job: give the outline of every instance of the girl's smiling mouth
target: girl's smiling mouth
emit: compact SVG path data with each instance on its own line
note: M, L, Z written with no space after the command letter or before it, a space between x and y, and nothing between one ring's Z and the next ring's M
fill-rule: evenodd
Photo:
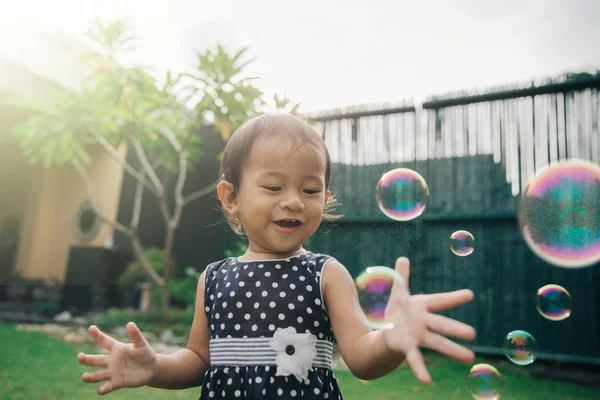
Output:
M295 219L280 219L272 222L277 226L278 230L282 231L283 232L291 232L295 230L297 228L302 225L302 221Z

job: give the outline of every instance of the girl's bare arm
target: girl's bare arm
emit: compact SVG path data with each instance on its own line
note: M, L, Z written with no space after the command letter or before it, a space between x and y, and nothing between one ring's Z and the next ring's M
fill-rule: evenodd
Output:
M198 281L196 297L195 312L187 347L169 355L157 354L158 368L158 373L149 386L168 389L181 389L202 385L204 376L210 364L209 347L209 336L208 325L205 312L204 299L204 279L205 273L203 272Z
M335 260L331 260L326 264L323 274L323 296L327 307L334 333L344 361L352 373L360 379L373 379L383 376L397 368L405 360L405 355L401 353L392 353L381 338L381 331L373 331L366 323L364 315L359 305L357 292L355 284L351 276L344 266Z
M410 272L409 260L401 257L396 262L396 270L404 279L405 283L394 284L387 308L393 311L393 323L389 327L374 332L366 325L365 317L358 303L357 291L352 277L342 265L334 261L327 264L323 276L325 286L324 291L325 300L329 310L332 326L345 361L352 372L358 377L364 379L373 379L383 376L396 368L406 359L415 375L422 383L427 384L431 379L424 362L419 347L423 345L438 352L468 364L474 361L474 352L450 340L444 336L451 336L466 340L472 340L475 336L475 331L471 326L433 312L454 307L473 300L473 293L469 290L459 290L453 292L411 296L407 286Z

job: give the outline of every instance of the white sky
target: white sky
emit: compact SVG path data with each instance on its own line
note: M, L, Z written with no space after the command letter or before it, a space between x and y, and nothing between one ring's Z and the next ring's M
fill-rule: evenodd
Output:
M286 93L294 102L301 102L303 112L370 102L399 102L406 97L419 101L430 95L465 89L472 89L526 81L566 72L600 68L600 54L598 42L600 35L600 0L423 0L419 1L391 0L304 0L300 1L270 0L20 0L19 5L1 6L0 12L7 13L21 11L68 33L80 35L89 27L95 16L106 22L117 18L128 17L140 38L136 61L154 67L159 73L169 69L176 72L193 69L195 63L194 52L220 43L231 49L248 46L250 55L258 60L246 71L263 78L259 85L268 95Z

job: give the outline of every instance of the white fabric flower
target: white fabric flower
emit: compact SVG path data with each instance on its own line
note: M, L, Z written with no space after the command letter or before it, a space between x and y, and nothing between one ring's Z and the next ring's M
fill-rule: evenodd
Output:
M277 352L276 359L277 369L276 376L288 376L292 374L301 382L308 383L308 371L312 369L312 363L315 358L317 353L316 348L317 339L315 335L309 333L299 334L294 327L288 327L284 329L278 328L269 342L270 347Z

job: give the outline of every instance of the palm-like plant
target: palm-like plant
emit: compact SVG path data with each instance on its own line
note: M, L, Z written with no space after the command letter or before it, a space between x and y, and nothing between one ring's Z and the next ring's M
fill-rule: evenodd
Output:
M294 115L298 115L299 111L300 103L292 104L290 99L284 93L283 97L279 97L276 92L273 97L274 104L275 108L278 112L285 112Z
M195 74L186 74L191 80L187 88L198 100L196 107L196 112L198 116L209 120L213 120L223 139L228 140L231 133L245 121L259 114L261 108L264 104L262 91L251 84L258 77L243 77L243 70L255 60L253 59L244 61L243 57L248 48L239 49L232 57L220 44L215 51L208 49L203 53L196 54L198 61Z

